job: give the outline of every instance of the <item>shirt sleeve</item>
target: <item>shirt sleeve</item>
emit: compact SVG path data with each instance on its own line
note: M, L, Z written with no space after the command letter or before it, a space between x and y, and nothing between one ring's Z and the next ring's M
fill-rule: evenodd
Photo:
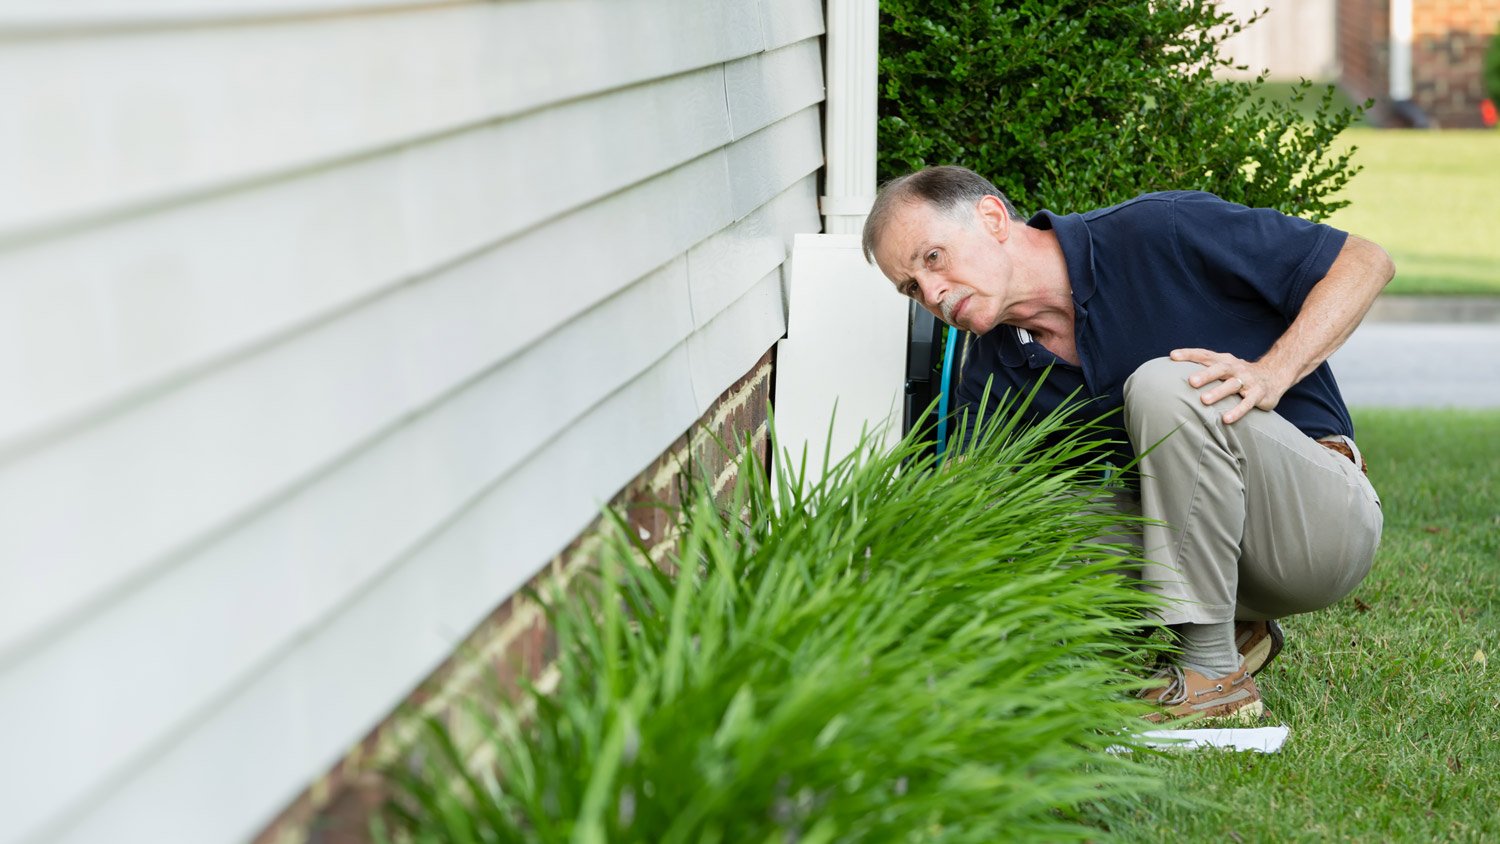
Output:
M1175 243L1180 258L1190 272L1234 298L1261 298L1290 320L1297 315L1311 287L1325 276L1347 239L1347 233L1327 225L1310 222L1272 209L1252 208L1223 200L1209 193L1186 192L1173 201L1172 224Z

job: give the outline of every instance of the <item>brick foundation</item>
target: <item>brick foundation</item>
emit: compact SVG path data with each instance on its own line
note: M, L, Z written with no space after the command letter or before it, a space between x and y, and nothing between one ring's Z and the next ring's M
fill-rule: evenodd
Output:
M713 479L715 493L722 493L734 478L738 448L748 435L763 461L767 450L766 408L771 395L774 352L768 351L744 377L724 392L706 414L610 502L614 508L627 513L630 527L660 562L675 545L675 532L660 504L676 505L684 473ZM387 797L379 771L402 757L416 733L416 716L393 714L301 795L255 839L255 844L367 844L369 819ZM406 702L406 709L452 721L455 702L495 681L512 694L523 676L546 688L557 680L549 674L557 644L537 603L518 595L505 601L465 639L453 656L419 686ZM597 520L528 583L540 595L549 595L555 587L565 590L572 573L595 562L599 541Z

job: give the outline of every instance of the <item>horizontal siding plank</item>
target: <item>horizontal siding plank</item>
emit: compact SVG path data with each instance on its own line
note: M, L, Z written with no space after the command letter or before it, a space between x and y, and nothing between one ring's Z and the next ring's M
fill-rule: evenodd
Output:
M762 277L782 264L788 258L795 233L817 231L821 225L817 210L815 175L809 175L741 220L694 247L688 254L694 324L701 327L739 298Z
M393 8L452 6L455 0L71 0L63 5L50 0L8 0L0 10L0 35L56 34L82 30L217 23L275 17L320 16L332 14L365 12Z
M59 444L17 456L0 475L0 565L7 569L43 556L51 562L45 573L0 571L14 587L0 593L0 656L40 630L233 522L359 443L564 319L751 211L819 166L816 109L812 107L717 153L530 235L507 243L455 276L472 279L489 268L527 266L534 255L570 255L575 289L551 314L532 315L506 304L525 300L536 279L515 277L491 310L474 310L470 301L443 302L448 285L413 285L327 327L236 363L158 399L123 411ZM454 355L455 326L471 326L467 335L484 351ZM741 162L726 192L724 160L748 145ZM744 167L763 168L760 181L738 172ZM577 250L579 231L594 248Z
M0 676L0 709L15 716L0 723L0 745L9 748L12 771L26 771L25 779L0 785L33 812L45 813L51 803L110 775L281 647L379 574L393 550L409 547L494 478L505 473L593 402L617 388L665 350L735 302L722 302L705 316L688 312L688 257L681 257L589 312L530 344L528 352L420 417L179 565L170 576L151 581L126 600L109 605ZM770 250L722 248L711 252L715 277L777 275L788 233L817 223L810 176L732 228L734 232L753 222L775 241ZM738 377L748 365L710 343L693 375L694 388L718 394L723 373ZM741 305L717 327L764 325L769 311ZM112 701L107 718L93 711L102 697ZM85 664L99 667L83 674L71 667ZM53 690L45 699L33 693L38 687ZM27 811L12 820L24 826ZM198 631L188 638L173 631Z
M820 0L760 0L761 14L761 23L765 36L765 49L770 50L798 41L815 37L824 33L823 4Z
M520 0L238 26L16 41L0 49L0 97L8 116L0 126L0 232L13 240L181 197L213 193L234 185L348 157L382 151L555 103L710 66L760 51L762 45L756 0L704 3L694 0Z
M686 250L732 221L721 151L507 244L436 282L412 285L333 323L236 363L157 399L121 412L50 448L27 453L7 465L0 478L0 580L16 586L0 591L0 655L69 611L117 587L296 484L298 480L628 283ZM537 277L531 269L540 255L556 261L573 286L560 298L550 288L552 275ZM48 558L47 571L38 573L28 562ZM540 299L552 307L522 307ZM464 289L480 291L480 296L453 293Z
M9 0L0 13L0 35L63 32L73 29L97 30L118 27L198 25L282 17L310 17L394 9L452 6L455 0L71 0L63 5L51 0ZM766 46L771 48L822 33L821 4L815 0L758 0L758 28L773 40Z
M746 373L750 368L785 332L785 310L781 272L779 268L767 274L740 298L688 339L689 355L692 365L693 391L697 398L698 414L706 412L723 391Z
M533 345L526 353L388 435L349 462L287 497L253 522L233 532L122 600L109 605L0 675L0 745L7 748L8 764L0 775L0 786L23 807L7 821L18 825L65 810L61 802L128 768L131 760L214 701L255 668L362 590L398 558L590 408L651 367L691 333L686 258L680 258ZM97 711L100 699L112 701L107 713Z
M817 229L821 4L804 0L509 0L503 4L362 0L89 0L53 6L24 0L1 11L0 101L18 106L0 130L0 183L19 185L0 204L0 478L0 748L0 791L16 798L0 841L234 842L252 833L385 715L497 605L590 522L600 505L652 460L785 332L782 268L792 233Z
M732 127L736 137L743 137L803 108L824 101L821 53L817 39L808 39L770 52L757 54L725 65L725 84Z
M683 257L600 306L532 343L529 351L436 409L415 418L350 462L282 500L271 510L175 566L170 576L148 582L125 600L104 607L81 625L0 675L0 709L17 716L0 724L0 745L10 749L11 771L27 771L26 779L0 786L24 798L15 825L67 809L65 801L125 770L176 725L212 702L243 675L376 577L393 551L410 546L487 482L542 445L582 407L615 389L620 380L690 330L687 258ZM700 412L781 333L778 272L785 234L800 223L816 227L812 177L806 177L746 221L757 221L777 238L770 275L714 322L716 335L695 347L689 380ZM441 297L451 307L430 317L424 345L463 346L460 313L496 309L450 291ZM741 276L761 270L767 255L753 249L715 254L714 272ZM112 701L108 718L100 718L94 704L105 696ZM33 694L38 687L53 690L45 699ZM411 304L392 302L392 309L412 310ZM77 673L81 663L101 668Z
M61 842L214 842L242 840L295 794L312 771L326 770L369 727L399 703L416 680L433 670L502 597L513 591L596 515L599 507L696 418L685 347L680 347L546 446L436 538L297 645L296 649L241 689L223 707L181 735L155 759L109 792L91 796L88 811L73 814L46 830L46 840ZM191 811L160 813L151 807L191 807Z
M88 414L137 392L194 372L196 368L503 240L542 221L718 148L730 139L720 67L554 109L294 181L174 209L0 256L0 380L8 393L0 411L0 446ZM608 153L600 153L600 138L609 138Z
M727 148L733 207L741 210L736 219L767 202L791 183L822 166L821 125L819 110L815 105L796 113L738 142Z

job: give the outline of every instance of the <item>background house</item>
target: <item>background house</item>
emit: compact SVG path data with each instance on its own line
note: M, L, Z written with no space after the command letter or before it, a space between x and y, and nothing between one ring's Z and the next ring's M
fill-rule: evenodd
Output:
M1267 12L1260 22L1225 41L1225 54L1248 69L1226 75L1235 78L1253 78L1263 71L1273 80L1307 79L1319 82L1337 82L1356 103L1370 97L1376 101L1370 116L1377 125L1481 128L1480 105L1486 98L1481 75L1483 55L1500 24L1500 0L1311 0L1279 3L1262 0L1221 0L1220 6L1243 21L1262 10Z
M1265 0L1221 0L1217 5L1241 22L1248 21L1257 14L1264 13L1259 21L1226 39L1220 55L1245 68L1224 73L1227 78L1253 79L1263 73L1276 80L1293 81L1302 78L1329 82L1337 78L1338 66L1335 36L1335 0L1300 0L1276 3Z
M548 632L535 607L511 596L522 584L564 587L571 567L586 559L599 504L668 498L684 465L725 479L710 435L763 438L771 349L785 328L783 270L794 233L819 231L823 5L817 0L510 0L501 3L424 0L16 0L0 11L0 92L8 114L0 133L0 664L1 842L180 842L320 840L362 825L369 769L401 744L391 716L404 703L440 713L452 693L491 670L546 677ZM640 510L634 527L649 544L666 540L660 519Z
M1481 128L1480 104L1487 98L1481 76L1483 55L1500 22L1500 0L1338 0L1338 47L1342 70L1340 82L1355 98L1374 97L1380 108L1374 117L1386 123L1432 125L1448 128ZM1415 107L1395 107L1403 102Z

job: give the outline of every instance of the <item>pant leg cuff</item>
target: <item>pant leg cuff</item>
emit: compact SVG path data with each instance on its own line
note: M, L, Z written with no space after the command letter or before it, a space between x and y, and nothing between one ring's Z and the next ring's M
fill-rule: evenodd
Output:
M1214 624L1235 620L1235 605L1188 604L1184 603L1163 608L1156 613L1162 624L1169 625L1186 623L1201 624Z

